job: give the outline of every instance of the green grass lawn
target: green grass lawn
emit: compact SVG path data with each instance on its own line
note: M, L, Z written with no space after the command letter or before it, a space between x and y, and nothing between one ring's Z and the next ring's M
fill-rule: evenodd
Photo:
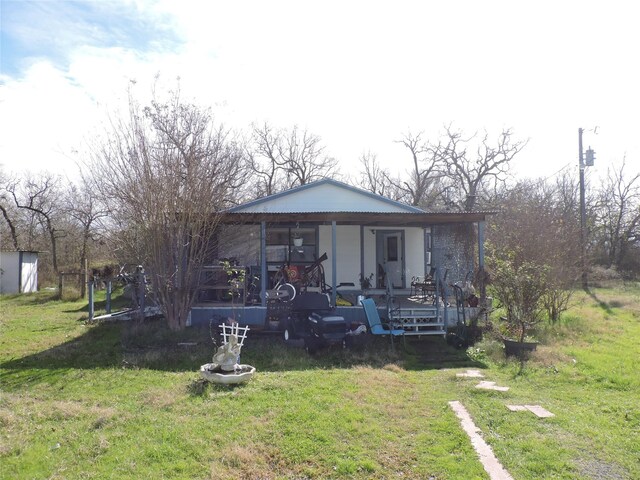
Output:
M248 384L233 388L212 386L199 380L199 366L210 361L214 348L207 328L171 333L158 321L136 324L86 325L86 302L56 300L48 293L0 298L0 478L208 478L212 479L261 478L360 478L461 479L488 478L447 401L462 401L503 465L517 479L561 478L640 479L640 287L620 285L616 288L595 290L591 296L579 293L561 325L538 332L544 343L523 369L518 362L503 359L498 343L488 338L465 353L450 349L442 339L409 339L407 350L390 351L388 340L378 338L352 351L329 350L311 358L301 349L285 346L278 337L250 333L242 352L242 362L256 366L257 374ZM456 378L455 373L468 368L481 368L487 379L512 388L507 393L474 390L475 380ZM539 419L529 412L509 412L505 404L539 404L557 415L551 419ZM196 346L179 346L179 342L197 342Z

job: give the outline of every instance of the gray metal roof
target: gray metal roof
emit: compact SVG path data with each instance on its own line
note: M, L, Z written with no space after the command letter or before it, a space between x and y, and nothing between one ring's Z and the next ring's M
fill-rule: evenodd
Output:
M259 212L261 207L266 210L269 204L273 205L289 196L296 196L299 202L300 198L299 193L307 191L309 192L320 187L328 185L336 187L346 193L351 193L350 199L355 198L362 201L358 206L352 201L349 206L353 206L353 209L347 211L367 212L365 211L383 212L387 213L392 210L396 212L421 213L425 213L422 209L383 197L333 179L326 178L321 180L307 184L285 191L258 199L232 208L228 210L229 213L246 212ZM324 206L320 203L315 207L315 202L304 211L308 212L320 212L327 204L335 198L325 198ZM276 207L275 211L272 210L271 213L295 213L289 207L293 206L289 204L285 210L278 212ZM377 205L383 207L379 209L372 209ZM345 211L340 209L329 210L332 211ZM369 207L365 207L368 203Z

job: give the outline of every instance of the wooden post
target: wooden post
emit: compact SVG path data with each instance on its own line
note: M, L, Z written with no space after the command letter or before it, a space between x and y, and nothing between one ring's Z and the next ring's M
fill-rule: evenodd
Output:
M88 262L86 258L85 257L83 268L84 271L81 274L80 278L81 294L81 298L86 298L86 290L85 286L88 285L89 278L88 275Z
M63 286L64 271L59 273L58 290L59 298L62 298Z

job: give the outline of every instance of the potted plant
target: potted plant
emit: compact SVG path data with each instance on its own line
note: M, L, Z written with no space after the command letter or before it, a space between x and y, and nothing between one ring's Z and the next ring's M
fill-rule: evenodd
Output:
M292 237L293 245L296 247L302 247L303 245L303 239L299 232L296 231L293 235Z
M530 340L528 336L531 330L542 320L543 304L542 300L547 290L547 266L527 261L516 261L513 253L507 253L503 258L491 260L494 268L492 287L495 295L507 314L502 318L506 323L509 336L503 337L506 354L525 358L528 352L536 349L537 342Z
M372 273L366 277L363 273L359 273L359 279L360 287L362 291L362 295L358 299L358 303L359 305L362 299L367 298L368 294L368 290L372 288L373 284L372 285L374 274Z

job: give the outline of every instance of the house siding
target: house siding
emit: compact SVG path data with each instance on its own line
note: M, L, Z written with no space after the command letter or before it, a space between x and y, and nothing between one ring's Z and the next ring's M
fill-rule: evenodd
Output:
M312 212L370 212L401 213L413 212L417 211L412 207L390 201L382 197L376 198L366 192L359 191L345 186L341 186L330 183L319 183L310 188L295 190L271 197L267 197L263 200L234 208L233 212L256 213L289 213Z

